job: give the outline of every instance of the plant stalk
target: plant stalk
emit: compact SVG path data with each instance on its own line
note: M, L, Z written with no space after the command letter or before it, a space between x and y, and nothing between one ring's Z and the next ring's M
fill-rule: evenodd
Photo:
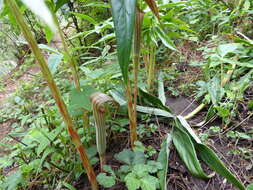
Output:
M126 94L128 109L128 113L130 125L130 137L131 147L134 148L134 142L137 141L137 121L135 112L133 104L133 99L132 94L130 81L128 80L127 84L126 85Z
M53 96L55 100L59 110L63 118L66 125L67 125L68 131L70 135L75 146L79 153L84 167L86 171L93 190L98 190L98 186L95 173L90 163L87 155L81 141L79 136L75 128L72 120L66 106L56 85L45 59L40 50L37 43L32 34L27 24L16 3L14 0L5 0L5 2L9 7L16 20L20 27L21 31L22 31L25 38L28 42L35 56L39 65L44 78L47 82Z
M144 14L137 6L136 11L135 25L134 38L134 50L133 54L134 76L134 102L133 106L134 112L135 117L137 118L137 106L138 88L138 78L139 62L140 58L141 40L141 31L142 23L144 15Z

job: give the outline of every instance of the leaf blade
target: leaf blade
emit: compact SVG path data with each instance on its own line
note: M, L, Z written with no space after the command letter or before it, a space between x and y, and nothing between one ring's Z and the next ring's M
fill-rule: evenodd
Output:
M117 45L117 51L118 59L121 69L123 77L125 83L127 83L128 79L128 70L130 59L131 50L133 34L136 6L136 0L111 0L111 4L113 20L115 29Z

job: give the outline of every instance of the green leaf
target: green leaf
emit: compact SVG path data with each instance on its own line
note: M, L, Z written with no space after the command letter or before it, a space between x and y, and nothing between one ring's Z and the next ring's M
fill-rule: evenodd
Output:
M54 35L50 28L46 26L45 28L44 26L44 30L46 37L46 39L48 43L51 43L52 40Z
M241 190L245 190L245 188L237 178L226 168L222 162L211 149L206 146L202 144L198 144L198 142L195 146L198 153L202 160L212 169L224 177L231 183L235 186L239 188Z
M231 183L235 186L242 190L246 189L245 188L235 176L226 168L222 162L214 152L200 141L200 140L194 132L190 127L186 120L183 117L179 116L177 121L181 122L180 123L179 126L183 127L184 131L190 135L194 141L194 145L198 154L203 161L212 169L224 177Z
M144 153L139 151L135 152L132 151L128 149L124 149L123 151L117 154L114 155L115 159L119 161L129 165L138 164L144 164L146 161L145 155Z
M161 101L164 106L166 102L166 98L164 88L163 74L161 71L158 76L158 97Z
M16 190L19 184L23 182L25 180L23 175L22 174L21 170L16 171L14 174L9 175L6 179L6 180L3 181L5 182L4 185L5 189L8 190Z
M171 112L170 108L166 106L162 103L160 99L146 92L139 88L139 93L140 99L142 103L142 105L158 108L159 108L168 112L171 113Z
M57 50L44 44L39 44L38 46L40 49L45 50L52 53L56 54L60 54Z
M182 126L178 119L174 119L176 124L173 128L172 135L173 142L181 158L185 164L188 169L189 169L190 173L197 177L202 178L208 178L208 176L204 173L202 169L195 150L194 145L191 139L187 133L182 128Z
M173 42L170 38L163 30L161 27L156 27L155 30L158 36L164 45L168 48L172 50L177 51Z
M103 168L104 171L112 175L112 176L116 178L116 176L113 170L112 171L112 167L109 165L104 165Z
M54 21L53 17L50 11L44 1L45 0L21 0L29 9L41 19L51 28L51 30L55 32L57 29L57 28Z
M92 87L88 85L86 86L82 86L81 89L83 91L80 91L76 89L74 89L70 92L69 97L70 102L69 106L70 112L73 116L77 116L82 115L84 111L92 111L92 107L90 101L90 97L93 93L98 92L97 90Z
M128 190L137 190L140 186L141 185L140 181L133 173L129 173L125 178L124 180L126 183L126 187L127 185Z
M141 178L140 182L141 180L141 186L142 190L156 190L156 187L158 183L158 179L156 177L149 175L146 176L142 178Z
M97 180L99 184L106 188L109 188L115 185L116 182L115 181L114 177L110 176L108 176L104 173L100 173L97 177Z
M111 0L112 13L113 17L114 26L116 35L118 60L120 65L124 81L126 84L128 81L128 70L130 59L131 50L133 34L135 17L136 5L136 0Z
M230 43L226 44L223 44L218 46L217 50L218 54L222 57L224 57L229 53L234 53L237 48L241 46L239 43Z
M87 15L81 13L71 12L70 10L70 13L78 17L79 18L87 21L94 25L98 24L96 23L98 22L94 21L96 20L91 17Z
M172 140L172 138L170 134L168 134L166 139L163 142L161 146L161 149L159 153L157 161L161 163L163 169L159 171L157 175L158 175L159 182L160 184L161 190L167 190L167 175L168 167L169 151L170 151L169 148L171 144Z
M56 73L57 69L57 68L60 64L63 58L63 54L51 54L48 59L48 64L50 65L48 65L50 70L53 74Z
M215 105L221 100L225 93L225 90L221 87L220 82L220 80L216 77L215 77L210 81L208 83L208 92L211 97L212 103Z
M246 190L253 190L253 183L251 183L251 184L247 186Z
M161 109L150 107L142 106L138 106L137 104L137 111L140 112L153 115L166 117L171 118L175 117L170 113Z
M61 182L62 185L70 190L75 190L77 189L68 183L63 181L64 182Z
M57 10L59 9L69 1L67 0L57 0L56 4L55 5L55 12L59 11Z
M47 156L51 153L56 152L56 149L53 147L48 147L44 152L41 159L40 160L40 165L39 169L41 167L43 163Z

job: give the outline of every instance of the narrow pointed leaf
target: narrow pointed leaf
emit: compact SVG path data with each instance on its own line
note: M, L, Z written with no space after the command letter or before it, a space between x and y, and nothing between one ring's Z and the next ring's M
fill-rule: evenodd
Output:
M176 118L178 118L177 121L180 122L179 126L183 127L185 132L192 137L192 140L195 141L194 144L196 150L201 159L212 169L219 174L224 177L232 184L236 187L240 189L240 190L244 190L245 188L241 182L227 169L223 163L215 153L215 152L201 142L200 140L191 128L187 122L183 117L179 116Z
M158 76L158 96L161 101L164 106L166 102L166 100L164 88L163 74L161 71Z
M168 166L169 156L170 148L169 150L172 140L172 138L170 134L168 134L166 139L164 141L161 146L161 150L158 156L158 157L157 161L161 163L163 168L162 170L157 173L161 189L162 190L167 190L167 176Z
M145 0L145 1L148 5L154 14L158 19L160 19L159 12L157 5L155 1L156 0Z
M131 50L133 34L136 6L136 0L111 0L112 13L116 36L117 44L117 49L118 59L121 69L123 77L125 83L127 83L128 79L128 70L130 59Z
M44 1L45 0L21 0L29 9L41 19L50 27L52 31L56 31L56 25L55 25L53 17L50 11Z
M215 152L203 144L196 144L196 148L201 159L212 169L224 177L231 183L239 189L241 190L245 190L245 188L237 178L226 168L222 162L215 153Z
M176 118L175 120L176 124L173 129L172 136L173 142L181 158L192 175L196 176L197 177L206 179L209 178L203 171L199 161L195 150L194 145L189 135L183 130L181 125L179 121Z

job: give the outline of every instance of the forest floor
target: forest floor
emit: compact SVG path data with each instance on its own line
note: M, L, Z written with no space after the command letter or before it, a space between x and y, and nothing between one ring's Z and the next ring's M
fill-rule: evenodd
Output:
M8 99L12 97L17 90L20 90L20 87L18 82L17 81L21 82L23 81L28 82L32 81L35 75L41 71L37 65L33 65L25 72L20 74L19 76L14 76L15 73L19 71L19 69L21 68L17 67L10 72L10 73L3 77L2 81L0 81L0 82L4 84L4 90L0 91L0 109L4 106L9 106L5 104L8 100ZM12 129L11 127L12 123L16 120L10 119L2 123L0 121L0 139L4 139ZM4 153L4 149L0 149L0 156Z

